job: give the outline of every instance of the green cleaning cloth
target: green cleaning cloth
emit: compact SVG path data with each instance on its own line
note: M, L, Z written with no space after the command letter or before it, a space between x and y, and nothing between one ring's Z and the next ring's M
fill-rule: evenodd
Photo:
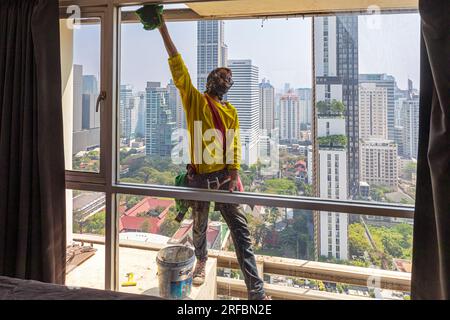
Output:
M181 221L188 210L190 206L190 201L181 199L176 199L175 202L176 211L178 215L176 220L180 223ZM175 186L179 186L186 187L187 185L187 173L181 173L175 177Z
M162 21L163 7L162 5L151 4L149 5L145 5L136 11L136 13L144 27L145 30L152 30L157 28L161 26Z

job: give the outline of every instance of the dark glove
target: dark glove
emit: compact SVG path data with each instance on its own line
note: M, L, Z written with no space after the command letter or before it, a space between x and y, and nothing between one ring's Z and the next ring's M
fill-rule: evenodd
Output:
M157 28L161 26L162 22L163 6L161 5L149 4L151 5L145 5L136 11L136 13L144 27L145 30L152 30Z

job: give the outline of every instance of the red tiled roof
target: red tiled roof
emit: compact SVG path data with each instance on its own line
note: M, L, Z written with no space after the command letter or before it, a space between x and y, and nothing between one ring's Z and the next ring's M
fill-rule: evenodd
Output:
M193 224L192 220L189 224L187 223L183 223L180 227L175 233L172 237L172 239L176 240L180 240L184 238L192 228L192 222Z
M133 231L144 232L155 233L155 234L159 233L160 229L160 224L154 222L156 218L150 217L141 217L127 216L123 216L120 220L120 224L122 225L122 229L119 230L119 232L126 231ZM146 222L147 228L146 230L142 228L145 222Z
M180 227L175 233L172 237L171 240L178 240L175 242L180 242L191 233L193 225L193 224L192 220L191 222L186 222L182 225ZM211 247L217 238L220 234L220 230L208 224L207 234L206 235L208 246L209 247Z
M125 212L124 215L129 216L136 216L140 213L147 212L152 209L156 209L158 207L164 207L165 209L161 214L161 215L167 211L170 207L174 205L174 200L149 197L146 197L138 203L136 205Z
M412 269L412 262L404 259L394 259L394 263L397 269L398 270L402 272L407 272L411 273Z
M207 236L206 234L208 246L211 247L214 243L216 239L219 234L219 230L214 228L211 228L209 225L207 232Z

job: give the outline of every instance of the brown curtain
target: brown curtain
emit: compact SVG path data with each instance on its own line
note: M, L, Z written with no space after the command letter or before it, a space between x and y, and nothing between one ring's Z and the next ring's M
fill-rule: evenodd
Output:
M450 0L420 0L419 5L421 24L420 109L419 120L419 141L416 197L414 225L412 282L412 299L450 299L450 101L449 97L450 83Z
M61 95L58 0L1 0L0 5L0 275L63 284L65 277L65 196L63 139Z

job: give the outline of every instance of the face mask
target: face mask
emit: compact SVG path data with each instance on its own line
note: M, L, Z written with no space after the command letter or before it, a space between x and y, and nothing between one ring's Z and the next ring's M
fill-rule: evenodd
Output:
M228 77L224 79L219 73L213 73L210 78L206 85L207 92L218 97L221 101L223 97L226 93L227 93L234 83L230 75Z
M231 81L223 81L220 83L213 83L210 85L209 90L212 94L216 95L221 99L223 98L223 94L224 96L229 90L233 84L233 80L229 80Z

